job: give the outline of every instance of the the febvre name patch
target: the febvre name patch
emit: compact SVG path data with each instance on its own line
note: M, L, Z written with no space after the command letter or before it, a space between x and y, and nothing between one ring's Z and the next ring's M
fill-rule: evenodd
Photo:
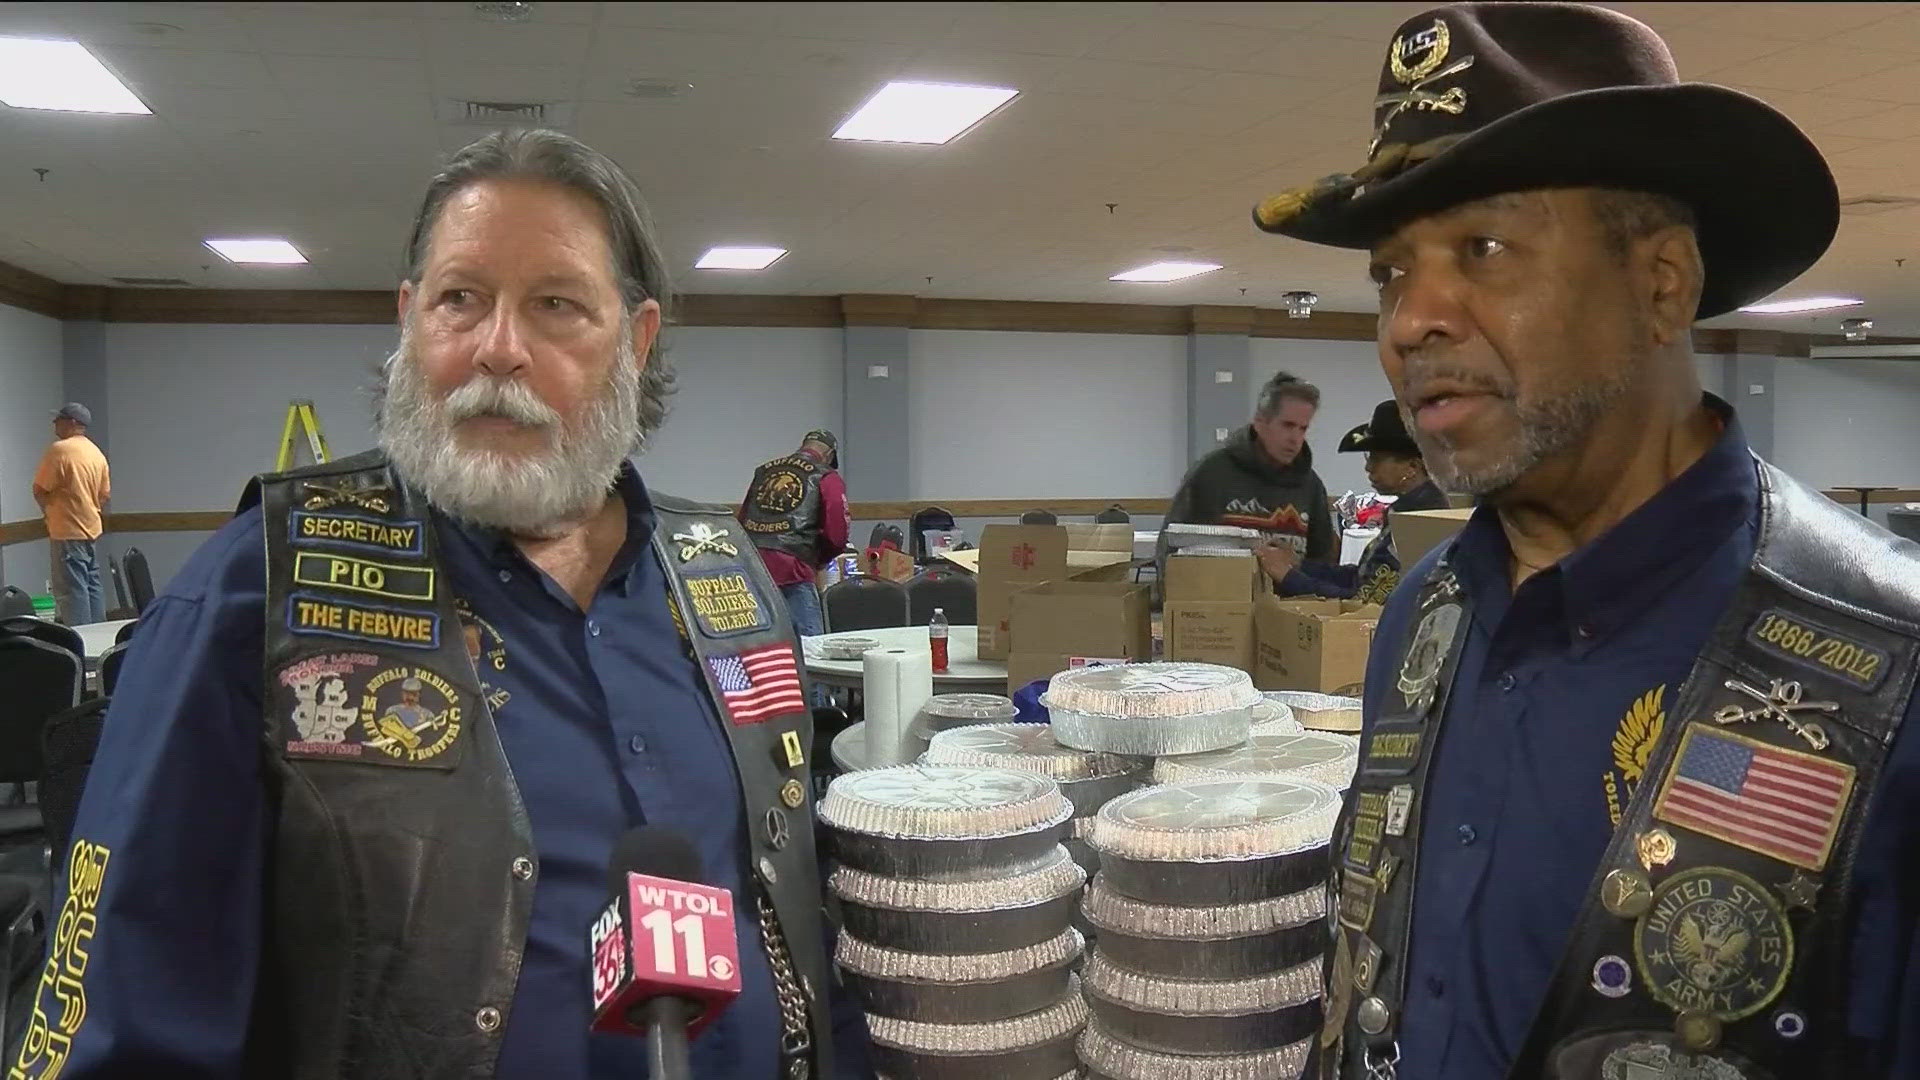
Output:
M295 593L288 598L287 625L293 633L322 635L422 649L438 648L440 617L433 611L392 609L305 593Z
M744 571L729 571L723 573L689 576L685 581L687 595L700 629L709 638L725 638L769 629L772 624L764 605Z
M388 765L449 769L457 765L467 703L459 689L438 673L420 665L396 664L369 653L342 652L315 656L291 663L274 674L269 689L282 722L282 743L287 756Z

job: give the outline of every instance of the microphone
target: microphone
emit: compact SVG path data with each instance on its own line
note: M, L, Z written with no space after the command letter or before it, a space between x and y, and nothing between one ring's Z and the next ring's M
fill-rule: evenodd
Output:
M589 1030L647 1038L649 1075L654 1080L691 1080L687 1042L712 1022L740 992L739 951L730 892L701 883L701 858L682 835L669 829L645 826L628 831L617 844L607 870L612 899L590 929L594 1016Z

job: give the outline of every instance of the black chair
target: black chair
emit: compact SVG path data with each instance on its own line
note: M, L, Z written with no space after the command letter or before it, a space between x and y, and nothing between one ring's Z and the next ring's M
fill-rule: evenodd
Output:
M123 664L130 645L123 643L118 643L109 648L99 658L97 671L99 691L102 696L109 696L113 693L120 669Z
M909 626L907 591L900 583L870 576L860 576L844 580L829 587L823 597L828 632L834 632Z
M129 548L125 556L124 565L132 606L136 612L142 613L155 597L155 592L147 558L138 548Z
M929 555L926 545L925 532L932 530L953 530L956 526L955 518L949 511L939 507L927 507L915 513L909 523L910 545L907 549L917 562L923 563L928 560Z
M115 634L115 645L124 644L131 640L139 624L136 618L125 623Z
M941 609L951 625L971 625L977 622L977 582L974 576L960 571L931 568L917 575L906 584L909 606L908 625L922 625L931 621L935 608Z
M39 805L56 874L62 870L88 773L95 757L106 717L108 700L102 697L56 714L45 723L41 738L42 771L40 776Z
M0 1018L4 1018L4 1043L12 1054L28 1024L38 988L38 976L47 953L46 933L47 929L48 882L42 869L34 868L32 873L0 873L0 932L4 932L4 970L0 972Z
M1131 522L1131 515L1115 503L1095 516L1094 520L1095 524L1126 524Z
M80 655L28 636L0 636L0 686L6 687L6 706L0 710L0 784L17 785L16 791L24 793L25 785L42 780L42 733L48 719L79 704L84 680ZM31 803L0 808L0 841L37 840L44 826L40 807Z
M9 618L17 616L35 616L35 610L31 595L17 586L7 585L0 592L0 618Z
M906 550L904 530L897 524L880 523L875 525L870 535L869 547L878 548L890 541L894 546L902 551Z
M85 652L83 639L76 628L35 617L15 617L0 620L0 637L23 637L30 638L67 651L84 660Z
M119 557L110 555L107 560L113 585L115 602L114 607L118 609L126 609L132 607L126 585L121 562Z
M1043 509L1035 509L1024 513L1020 519L1020 525L1058 525L1058 518L1053 512Z

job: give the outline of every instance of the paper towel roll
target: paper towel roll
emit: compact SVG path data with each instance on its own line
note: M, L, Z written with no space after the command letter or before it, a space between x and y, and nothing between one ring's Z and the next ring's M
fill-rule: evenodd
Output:
M890 649L868 651L863 658L864 713L866 722L866 745L869 768L908 764L918 756L919 748L913 733L914 721L932 694L931 653L926 649Z

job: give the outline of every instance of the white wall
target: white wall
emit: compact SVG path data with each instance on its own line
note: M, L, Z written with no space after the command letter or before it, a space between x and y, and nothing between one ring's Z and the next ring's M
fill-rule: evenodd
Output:
M1315 468L1332 495L1372 490L1365 475L1363 454L1336 452L1341 437L1353 427L1369 421L1376 405L1392 393L1379 364L1377 349L1372 342L1328 341L1258 338L1253 340L1248 381L1248 416L1256 409L1261 388L1276 371L1285 370L1319 387L1322 401L1307 438L1313 451Z
M1185 470L1185 337L981 331L914 331L911 340L909 429L916 439L909 481L914 499L1047 498L1119 499L1172 496Z
M1891 360L1779 360L1776 369L1773 462L1801 480L1823 488L1844 485L1920 486L1920 363Z
M38 520L41 512L32 495L31 483L40 458L52 438L50 414L64 402L62 324L54 318L0 304L0 521ZM46 541L36 541L0 548L0 578L36 594L43 592L50 575Z

